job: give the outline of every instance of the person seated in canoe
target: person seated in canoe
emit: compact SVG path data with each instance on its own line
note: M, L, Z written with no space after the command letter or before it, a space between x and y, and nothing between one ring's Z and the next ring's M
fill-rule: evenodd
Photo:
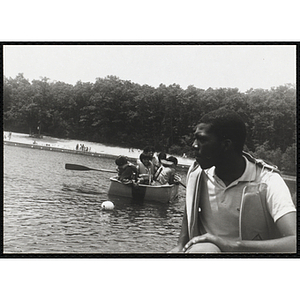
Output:
M177 157L171 156L166 159L162 159L161 161L162 165L156 173L155 176L156 182L155 186L156 185L173 184L175 182L174 178L176 170L176 167L178 163Z
M160 152L157 157L158 157L158 168L162 165L161 161L162 159L166 160L167 158L166 153L164 152Z
M138 170L137 170L136 166L129 162L128 159L124 156L119 156L115 161L115 162L118 167L117 166L118 176L118 180L125 184L129 184L135 182L136 183Z
M162 162L160 161L168 159L167 158L167 157L166 153L162 152L160 152L157 156L157 161L158 159L157 163L154 168L154 173L153 180L155 181L157 177L158 176L160 171L159 172L160 168L161 170Z
M159 167L160 165L159 160L155 152L155 148L152 146L146 146L143 150L143 152L141 153L145 154L145 155L150 157L150 160L154 166L155 170L156 171ZM140 159L137 159L137 163L141 162L140 161Z
M137 166L138 182L144 184L151 184L151 183L153 180L153 176L155 172L155 168L154 165L151 160L151 156L144 154L146 153L141 153L137 162Z

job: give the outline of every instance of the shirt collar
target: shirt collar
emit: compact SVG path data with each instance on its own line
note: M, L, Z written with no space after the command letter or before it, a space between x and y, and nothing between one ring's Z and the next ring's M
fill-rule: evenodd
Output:
M246 167L244 172L241 177L234 181L237 182L243 182L248 181L246 182L254 181L256 177L256 168L255 164L251 162L244 156L242 157L244 158L246 163ZM214 177L218 177L217 176L215 173L215 166L212 167L206 170L207 175Z
M254 181L256 177L256 168L255 164L251 162L244 156L243 157L246 162L246 167L244 172L240 178L236 181Z

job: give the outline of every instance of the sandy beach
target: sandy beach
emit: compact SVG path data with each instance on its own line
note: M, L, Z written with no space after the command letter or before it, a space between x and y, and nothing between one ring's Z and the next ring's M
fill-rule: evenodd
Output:
M76 151L76 146L84 145L85 148L88 148L87 154L93 153L117 156L122 155L126 156L129 158L137 159L142 151L141 149L125 148L108 146L98 143L91 142L87 141L66 139L61 139L47 136L43 136L43 138L35 138L28 135L30 134L26 134L11 132L11 136L9 136L9 132L4 131L3 136L4 142L21 143L21 144L34 145L45 147L50 147L62 149L67 150ZM178 165L190 166L194 160L190 159L176 156L178 160Z

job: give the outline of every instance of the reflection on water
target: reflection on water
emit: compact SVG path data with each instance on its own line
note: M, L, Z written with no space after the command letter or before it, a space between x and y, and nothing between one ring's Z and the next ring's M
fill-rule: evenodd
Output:
M94 168L115 169L114 160L110 159L56 152L38 150L4 145L4 253L133 253L164 253L176 245L177 239L179 234L184 203L184 188L179 188L179 198L172 203L168 204L149 202L140 203L134 202L130 199L108 196L109 178L112 174L101 172L86 171L88 172L64 170L65 163L80 164ZM101 202L111 200L115 205L115 209L111 211L101 211ZM183 180L185 183L185 176L183 172Z

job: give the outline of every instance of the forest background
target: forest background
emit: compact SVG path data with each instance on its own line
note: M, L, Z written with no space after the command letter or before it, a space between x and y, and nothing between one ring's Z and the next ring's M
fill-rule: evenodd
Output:
M156 152L163 151L171 154L193 156L191 145L193 140L193 129L203 114L222 107L234 110L245 120L248 131L245 150L256 156L277 165L284 174L296 175L296 85L288 84L268 89L250 89L245 92L241 92L236 88L200 89L191 85L184 89L177 84L167 86L161 83L157 88L146 85L142 85L126 80L122 80L115 76L108 76L104 78L96 78L95 83L84 83L80 81L73 85L62 82L50 82L48 78L42 77L38 80L28 81L21 72L14 78L4 78L3 111L3 120L4 130L31 134L41 134L61 138L80 139L115 146L143 149L146 145L154 145Z

